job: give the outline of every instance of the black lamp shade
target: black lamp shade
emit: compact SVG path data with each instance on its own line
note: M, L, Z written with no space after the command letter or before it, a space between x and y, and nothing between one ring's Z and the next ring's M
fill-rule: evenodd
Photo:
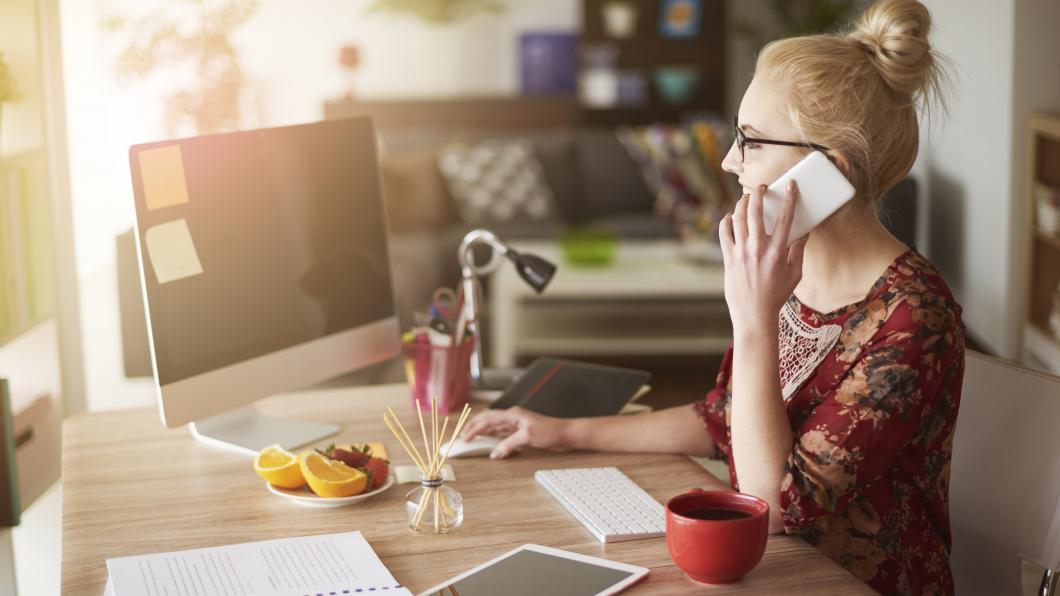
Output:
M509 249L508 254L515 264L519 276L525 281L539 294L545 289L556 271L556 266L550 262L536 255L518 253L513 250Z

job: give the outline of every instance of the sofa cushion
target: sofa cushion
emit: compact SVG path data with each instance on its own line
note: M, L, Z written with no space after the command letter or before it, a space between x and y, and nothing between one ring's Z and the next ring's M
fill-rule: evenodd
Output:
M576 133L566 130L537 132L529 137L534 146L537 157L544 169L545 179L552 190L556 209L562 221L573 222L581 220L579 188L578 179Z
M577 139L577 161L580 202L580 221L590 221L605 216L623 213L652 213L655 198L645 184L639 167L618 140L614 132L609 129L588 129L579 133Z
M543 167L537 157L533 144L527 139L490 139L471 143L452 143L441 149L438 158L439 168L456 203L460 218L468 224L487 225L500 222L525 221L542 221L556 218L553 193L545 177Z

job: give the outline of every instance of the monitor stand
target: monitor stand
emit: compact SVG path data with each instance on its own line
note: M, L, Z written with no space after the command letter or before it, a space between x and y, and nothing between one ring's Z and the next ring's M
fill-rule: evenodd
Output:
M222 414L209 417L189 424L189 430L196 440L213 446L248 455L255 456L263 448L277 443L288 450L313 442L337 433L341 428L337 425L285 418L275 418L263 415L252 404Z
M482 373L479 379L473 381L472 385L473 389L484 390L504 390L518 380L525 371L523 368L483 368Z

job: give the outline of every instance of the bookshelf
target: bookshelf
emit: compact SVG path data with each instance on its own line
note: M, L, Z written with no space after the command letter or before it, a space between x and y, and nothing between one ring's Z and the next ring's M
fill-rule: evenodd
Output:
M1049 319L1054 307L1054 296L1060 283L1060 236L1050 235L1040 230L1038 224L1036 189L1040 183L1060 189L1060 115L1033 111L1029 120L1029 148L1027 198L1029 202L1025 224L1027 244L1026 302L1023 319L1022 359L1025 364L1060 375L1060 337L1050 329Z
M659 30L660 13L666 5L666 0L637 0L638 14L634 31L628 38L617 38L609 35L604 23L603 7L616 0L583 0L583 30L578 43L583 51L587 45L612 44L617 51L616 65L619 70L640 72L644 77L646 96L644 102L638 105L619 105L612 107L579 106L580 123L591 126L641 125L655 123L676 123L688 115L701 112L723 113L725 107L726 35L726 0L701 0L698 33L691 37L665 37ZM686 66L692 68L700 75L695 91L686 102L671 103L661 96L654 79L655 69L668 66ZM580 68L583 72L586 66L582 55Z

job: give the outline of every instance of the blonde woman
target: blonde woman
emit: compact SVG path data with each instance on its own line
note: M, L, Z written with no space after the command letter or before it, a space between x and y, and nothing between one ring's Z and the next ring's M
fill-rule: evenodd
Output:
M918 106L927 106L940 89L941 71L927 40L931 16L917 0L881 0L870 7L849 34L791 38L774 42L762 49L736 121L737 139L722 165L738 177L745 194L719 228L725 268L725 292L735 335L714 387L700 403L639 416L560 420L517 409L484 413L470 422L464 436L491 434L505 437L491 456L500 459L521 448L657 451L710 455L727 460L732 486L769 502L771 530L802 536L877 591L888 594L946 594L954 591L949 563L948 472L963 375L964 331L960 309L942 278L927 260L889 234L876 215L880 195L908 175L918 150ZM772 237L762 229L763 189L814 149L824 152L858 190L854 199L810 234L787 248L787 234L798 190L789 187L783 215Z

